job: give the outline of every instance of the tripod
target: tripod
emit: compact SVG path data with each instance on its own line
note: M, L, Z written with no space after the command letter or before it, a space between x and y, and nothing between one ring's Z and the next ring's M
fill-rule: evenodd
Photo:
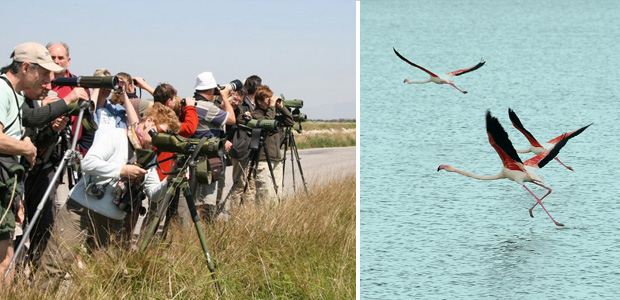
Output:
M215 273L216 266L215 262L211 259L202 229L200 219L197 213L194 201L188 179L183 176L185 170L189 167L192 178L195 172L196 157L207 138L203 137L192 153L190 157L186 158L185 162L182 167L177 170L177 175L169 179L168 188L163 200L158 207L157 213L144 235L140 251L144 251L156 231L162 217L167 210L171 200L175 195L177 191L182 191L184 195L201 244L207 263L208 268L214 281L216 290L219 296L223 295Z
M256 177L256 171L259 161L261 148L263 149L266 159L276 194L278 194L278 189L273 171L273 167L270 159L268 149L265 145L268 132L265 130L258 128L250 128L241 124L237 124L242 130L251 131L251 135L252 139L250 143L250 153L248 159L243 164L239 173L235 177L231 188L223 201L217 204L216 214L214 218L218 216L223 211L228 200L231 194L235 188L241 176L249 165L249 169L247 175L244 187L244 192L247 190L249 182L251 176Z
M8 276L10 271L14 265L16 259L23 248L24 244L33 228L45 204L56 184L59 178L64 171L65 166L74 159L82 160L81 154L77 151L75 149L77 145L78 135L75 134L72 141L71 148L66 150L64 156L42 198L38 205L36 210L31 220L29 220L29 224L24 232L20 241L16 249L5 274L4 275L4 279ZM79 104L80 110L77 122L77 128L80 128L85 109L87 109L89 105L89 101L84 101Z
M60 175L60 179L64 177L65 171L67 172L67 181L68 189L71 190L79 180L81 177L81 172L78 165L77 167L74 163L69 163ZM67 150L71 149L75 149L76 145L75 146L71 140L71 130L69 126L68 126L60 132L60 142L58 146L58 151L61 153L66 153Z
M295 180L295 167L293 161L294 157L296 159L299 170L302 180L304 186L304 190L307 194L307 185L304 176L297 148L292 129L292 127L284 127L283 139L281 144L281 148L283 144L284 146L283 166L282 170L283 174L282 183L282 187L284 187L284 177L286 161L286 153L290 145L291 155L291 161L292 177L293 191L297 190L296 189ZM301 131L301 122L300 127L299 131Z

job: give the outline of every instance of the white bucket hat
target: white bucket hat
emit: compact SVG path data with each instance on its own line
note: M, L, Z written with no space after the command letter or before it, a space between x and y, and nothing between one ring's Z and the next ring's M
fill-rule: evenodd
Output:
M195 90L206 90L211 89L217 87L217 84L212 72L204 72L199 74L196 78Z

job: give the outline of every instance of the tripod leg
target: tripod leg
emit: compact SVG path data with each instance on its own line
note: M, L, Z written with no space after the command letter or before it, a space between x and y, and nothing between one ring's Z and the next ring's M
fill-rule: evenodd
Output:
M178 204L180 200L180 192L181 194L180 188L177 188L174 193L174 195L171 200L169 207L166 211L166 213L164 223L162 230L162 238L165 239L167 235L171 220L172 219L174 215L178 214Z
M288 133L288 129L285 129L284 138L283 136L283 141L280 146L281 149L283 145L284 146L283 157L282 178L282 185L280 185L284 188L284 177L286 162L286 157L289 144ZM294 187L294 182L293 185Z
M28 226L23 234L19 244L15 251L5 274L4 273L4 278L7 278L14 264L16 259L21 251L28 236L36 223L36 221L41 213L46 202L55 186L55 184L58 180L63 169L67 163L69 159L72 159L72 153L74 152L68 149L59 167L55 173L53 178L50 184L47 188L44 195L38 205L36 210L33 215Z
M247 159L240 168L239 172L236 175L234 179L231 187L228 193L222 202L226 202L229 198L232 192L238 189L237 185L239 180L240 180L241 176L245 174L245 171L247 167L250 163L250 159ZM244 184L244 193L247 188L248 182L246 178L246 182ZM218 210L219 212L219 208L218 206ZM216 216L217 218L217 213Z
M214 218L215 219L223 212L226 207L227 202L230 201L230 197L232 193L237 191L240 187L238 187L238 182L242 176L246 176L242 192L242 195L246 193L250 183L252 174L256 175L256 170L258 162L259 154L258 149L252 149L248 157L243 163L240 167L239 171L234 178L233 183L228 193L224 199L217 204L215 213ZM244 204L243 201L243 196L240 200L240 204Z
M294 141L293 139L293 135L292 131L289 130L288 134L290 135L289 139L291 154L291 167L293 191L294 191L295 193L296 189L295 168L293 160L294 159L293 150L293 145ZM286 169L283 169L283 182L284 180L284 170Z
M216 265L210 256L201 224L200 219L197 213L196 208L193 197L191 191L188 187L187 179L185 179L185 182L181 185L190 213L192 219L195 225L195 226L199 240L207 261L207 265L212 277L214 280L216 291L220 297L222 293L219 283L215 274Z
M39 203L30 223L27 228L23 235L24 238L21 239L19 244L15 251L4 276L5 280L8 277L17 257L19 257L19 253L23 247L25 242L31 231L36 223L36 221L42 211L45 204L55 184L58 180L62 172L61 170L66 166L70 159L73 159L73 155L77 156L74 150L77 144L77 135L75 135L73 139L72 145L71 149L66 151L62 161L54 175L52 181L52 183L48 186L44 195ZM84 108L80 108L80 111L78 117L77 129L81 124L84 112Z
M279 197L277 184L275 178L273 170L273 167L270 159L268 150L266 146L263 147L265 155L265 156L270 173L274 189L277 197L279 202Z
M304 176L300 160L298 152L298 147L297 149L296 143L293 136L291 134L291 150L292 154L294 151L294 155L297 162L300 174L302 179L302 184L303 182L305 192L307 193L307 185ZM291 160L293 159L291 156ZM294 178L294 173L293 176Z
M144 236L140 250L140 251L144 251L149 242L155 233L162 217L165 211L166 211L171 199L174 195L175 190L178 185L173 183L168 189L163 200L159 205L156 215L147 229Z

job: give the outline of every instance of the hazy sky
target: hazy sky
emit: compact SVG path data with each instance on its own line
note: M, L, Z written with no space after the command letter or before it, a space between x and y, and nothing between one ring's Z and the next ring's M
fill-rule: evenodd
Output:
M204 71L212 71L220 84L257 74L278 95L283 93L287 99L304 99L303 111L311 119L356 118L356 3L350 0L288 1L283 0L267 1L70 1L37 1L12 1L0 4L3 12L4 29L0 41L0 65L10 64L9 56L15 46L24 42L35 41L44 45L48 42L65 41L70 47L71 62L69 69L73 74L91 76L96 68L105 67L113 73L123 72L142 77L154 87L161 82L167 82L176 87L181 97L192 96L196 75Z

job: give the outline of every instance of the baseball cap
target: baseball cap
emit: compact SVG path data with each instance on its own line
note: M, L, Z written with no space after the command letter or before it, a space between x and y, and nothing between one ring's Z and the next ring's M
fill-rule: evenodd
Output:
M42 45L38 43L34 42L27 42L19 45L15 47L12 56L13 60L19 62L26 62L35 63L48 70L54 72L59 72L63 71L63 68L54 63L47 49Z
M206 90L211 89L217 87L217 84L212 72L204 72L199 74L196 78L195 90Z

